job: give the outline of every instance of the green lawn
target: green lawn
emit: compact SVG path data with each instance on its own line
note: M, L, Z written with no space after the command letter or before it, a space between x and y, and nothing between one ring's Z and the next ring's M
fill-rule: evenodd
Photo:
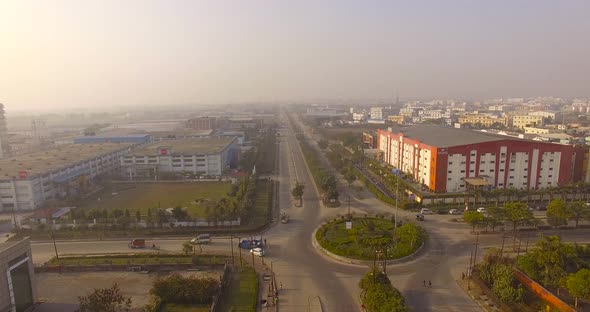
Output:
M255 203L254 212L250 218L249 225L259 226L263 225L267 223L270 217L270 213L272 209L272 192L273 184L266 180L258 180L256 188L256 199Z
M373 246L378 246L382 245L395 246L387 254L389 260L406 256L414 252L420 245L424 238L423 230L410 223L398 228L397 235L399 239L396 243L392 243L394 235L394 223L387 219L375 218L354 218L352 221L352 229L346 229L346 224L345 220L340 220L323 225L316 233L316 238L322 247L337 255L356 259L367 260L372 260L374 257L374 250Z
M243 267L241 272L234 272L232 278L229 288L227 289L221 302L219 311L224 312L255 312L256 303L258 296L258 279L254 270L249 267Z
M122 209L129 209L132 215L139 209L145 217L148 208L152 208L152 212L156 208L172 208L176 206L186 207L190 216L194 218L204 218L205 214L204 210L205 205L214 203L219 199L225 196L231 190L231 184L228 182L197 182L193 183L158 183L150 184L146 183L132 184L114 184L106 188L100 192L86 199L78 206L87 209L97 208Z
M210 305L206 305L208 306L200 305L190 305L170 304L165 304L160 310L160 312L209 312Z
M62 265L80 265L84 266L103 265L109 264L116 265L132 265L155 264L185 264L192 263L192 255L156 254L145 253L145 254L128 254L97 256L74 256L60 257L59 263ZM199 255L197 264L223 264L230 258L226 256L206 255ZM57 259L53 258L45 264L49 265L57 265L58 263Z

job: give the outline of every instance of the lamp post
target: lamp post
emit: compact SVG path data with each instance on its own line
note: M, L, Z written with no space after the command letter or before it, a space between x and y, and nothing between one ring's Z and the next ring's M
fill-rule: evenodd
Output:
M284 261L281 259L276 259L278 260L273 260L270 262L271 266L271 280L269 284L270 290L269 290L273 295L275 292L276 285L274 283L274 278L273 263L281 261Z

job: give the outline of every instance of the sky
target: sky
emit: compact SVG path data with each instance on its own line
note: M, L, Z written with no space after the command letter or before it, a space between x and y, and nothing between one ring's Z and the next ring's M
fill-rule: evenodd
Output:
M236 0L232 1L166 0L159 1L139 0L1 0L0 5L0 101L10 110L43 110L63 108L108 108L122 106L150 106L247 102L298 102L322 99L335 100L394 99L397 94L402 98L470 98L543 96L590 97L590 1L501 0L489 1L408 1L336 0L308 1Z

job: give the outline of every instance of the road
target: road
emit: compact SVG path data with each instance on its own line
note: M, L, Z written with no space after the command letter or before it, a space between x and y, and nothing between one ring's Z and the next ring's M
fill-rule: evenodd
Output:
M280 311L307 311L319 297L324 311L360 312L358 281L367 271L367 267L344 264L327 259L311 246L311 233L326 220L345 213L346 207L328 208L321 205L297 141L285 115L283 115L279 153L279 172L275 178L280 182L278 197L280 208L291 216L289 224L278 224L260 235L269 242L268 255L264 260L268 264L272 264L278 283L283 285L280 295ZM455 216L441 215L430 215L421 225L428 231L429 239L422 256L409 263L388 266L387 272L394 286L402 292L411 311L482 311L457 285L456 281L467 268L476 236L471 234L469 226L452 221ZM126 241L85 241L81 242L57 242L59 254L95 254L115 252L130 252ZM358 213L382 213L393 214L394 210L376 199L366 191L362 196L351 192L351 209ZM53 243L33 242L32 247L34 261L38 264L46 261L54 255ZM186 239L155 239L147 243L159 245L161 252L179 252ZM203 252L231 254L231 247L229 238L214 238L213 243L203 247ZM485 246L499 246L502 242L502 234L479 235L478 260L482 257ZM293 206L290 192L294 181L302 181L305 185L302 207ZM577 230L560 232L566 241L586 241L590 231ZM399 218L413 219L415 213L399 210ZM343 182L339 188L342 198L349 192ZM431 280L432 288L424 287L422 282ZM237 240L234 240L234 253L238 258ZM241 255L251 259L246 250ZM530 237L530 245L534 243L536 237ZM262 261L261 257L254 261ZM513 243L507 239L507 244Z

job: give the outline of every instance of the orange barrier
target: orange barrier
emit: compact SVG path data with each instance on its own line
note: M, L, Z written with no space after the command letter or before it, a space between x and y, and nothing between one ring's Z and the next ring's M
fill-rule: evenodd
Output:
M513 273L516 278L526 287L541 299L557 308L559 311L566 312L575 312L574 308L573 308L554 295L538 283L533 280L521 271L513 267Z

